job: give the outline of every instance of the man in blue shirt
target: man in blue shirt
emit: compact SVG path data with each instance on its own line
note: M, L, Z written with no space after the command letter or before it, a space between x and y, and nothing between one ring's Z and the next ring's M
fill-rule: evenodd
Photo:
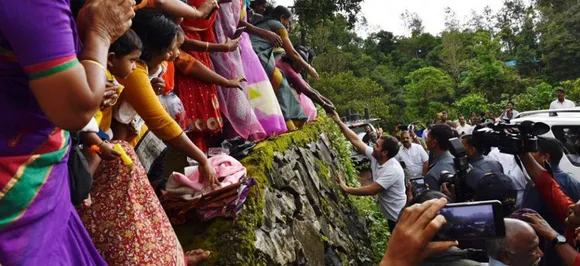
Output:
M452 154L449 151L451 144L449 140L454 136L453 129L446 124L433 124L428 132L426 144L433 157L430 162L429 169L425 177L425 182L429 185L429 189L440 191L439 180L442 171L446 171L451 173L455 173L454 158Z
M553 138L539 138L538 143L538 151L533 154L534 159L545 168L549 164L551 167L554 179L559 185L564 193L572 199L572 201L577 202L580 200L580 182L570 175L560 169L559 164L564 154L561 142ZM536 211L548 222L551 227L561 234L564 234L564 226L556 215L551 210L546 202L542 198L530 182L524 193L524 198L522 204L522 208L528 208ZM549 247L545 252L545 260L551 264L548 265L561 265L561 260L553 247Z
M503 168L501 164L497 161L484 155L483 154L484 150L476 145L473 140L473 136L469 134L462 137L462 143L464 146L468 160L468 163L472 166L474 173L470 173L466 178L466 182L469 187L475 190L478 183L481 178L486 174L490 173L503 174Z

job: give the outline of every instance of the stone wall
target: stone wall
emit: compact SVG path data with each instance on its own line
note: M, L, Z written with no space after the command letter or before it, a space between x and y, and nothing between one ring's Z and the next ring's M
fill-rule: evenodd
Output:
M371 245L365 220L349 198L342 193L335 179L336 173L345 169L344 165L349 159L349 151L333 122L325 118L319 118L316 122L308 124L303 130L283 135L272 140L260 143L242 163L247 167L249 176L256 178L259 184L253 188L242 212L236 220L217 219L204 223L192 219L186 224L175 228L185 249L204 248L213 252L209 260L201 265L372 265Z

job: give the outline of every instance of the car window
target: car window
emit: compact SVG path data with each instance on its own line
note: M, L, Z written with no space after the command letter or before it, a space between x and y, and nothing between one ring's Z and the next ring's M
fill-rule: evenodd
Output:
M572 164L576 166L580 166L580 126L552 126L552 131L556 139L557 139L562 143L564 147L564 151L566 155Z
M358 135L362 133L365 133L365 125L357 127L351 128L352 132L353 131Z

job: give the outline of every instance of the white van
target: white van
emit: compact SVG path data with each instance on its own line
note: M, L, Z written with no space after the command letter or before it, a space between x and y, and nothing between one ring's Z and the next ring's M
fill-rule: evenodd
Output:
M509 122L518 124L524 121L529 120L535 122L542 122L546 124L550 127L550 131L541 137L549 137L558 139L563 144L565 154L560 163L560 168L564 171L569 173L579 180L580 180L580 107L569 109L545 110L525 112L521 113Z

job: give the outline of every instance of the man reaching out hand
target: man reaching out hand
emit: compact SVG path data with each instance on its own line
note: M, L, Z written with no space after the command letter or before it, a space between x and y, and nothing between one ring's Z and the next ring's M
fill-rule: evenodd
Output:
M336 111L332 116L333 120L337 123L345 137L351 142L358 152L365 154L371 162L371 168L373 180L372 184L362 187L355 188L347 186L342 176L339 176L341 188L348 194L360 196L369 196L378 195L378 199L381 212L388 220L389 228L391 232L394 230L399 213L406 203L405 184L403 169L398 161L394 158L399 151L399 142L394 138L390 136L382 136L372 148L363 143L354 132L349 129L341 120Z

